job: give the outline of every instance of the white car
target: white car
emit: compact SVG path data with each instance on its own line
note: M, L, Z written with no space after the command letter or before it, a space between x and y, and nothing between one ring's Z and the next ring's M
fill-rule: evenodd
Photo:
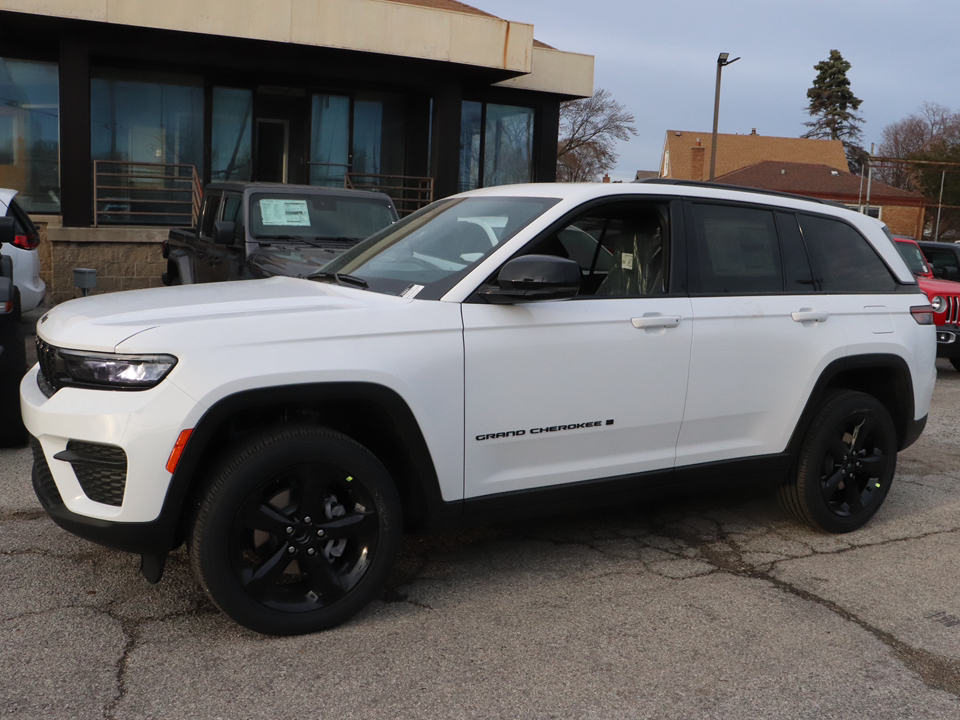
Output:
M40 238L36 227L29 216L15 200L17 190L7 189L0 189L0 216L14 217L14 236L11 242L4 244L0 251L11 259L13 267L13 278L17 291L18 298L15 302L16 307L14 313L19 321L19 312L33 310L41 304L45 295L46 286L40 275L40 263L38 249Z
M376 234L333 261L315 276L151 289L83 298L55 307L38 324L40 362L20 385L24 420L35 441L34 486L46 511L69 532L139 555L146 579L158 582L168 552L186 539L197 579L218 607L238 622L261 633L290 634L325 629L350 617L380 592L397 554L403 527L439 528L476 519L497 520L639 501L654 491L763 479L777 486L784 506L801 521L828 532L856 531L876 513L892 485L898 451L912 444L924 428L936 376L933 310L894 246L873 220L830 203L704 183L521 185L478 190L439 201Z

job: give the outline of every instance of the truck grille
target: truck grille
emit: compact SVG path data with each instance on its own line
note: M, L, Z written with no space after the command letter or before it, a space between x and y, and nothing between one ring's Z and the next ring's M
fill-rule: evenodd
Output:
M950 324L957 324L960 320L960 297L956 296L944 296L946 304L945 315L945 323Z
M49 398L61 388L57 368L58 357L56 348L37 337L36 344L37 356L40 367L40 372L38 375L38 385L43 393Z
M127 459L124 450L116 446L70 440L67 445L67 449L53 457L59 460L69 462L85 495L93 501L113 506L122 506L127 472Z

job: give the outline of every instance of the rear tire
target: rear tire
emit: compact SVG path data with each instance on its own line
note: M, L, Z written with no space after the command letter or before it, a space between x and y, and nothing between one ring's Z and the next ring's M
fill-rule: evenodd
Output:
M791 483L780 488L780 502L798 520L831 533L844 533L859 529L877 512L889 491L896 470L897 442L895 428L887 410L876 398L860 392L841 391L826 398L819 407L802 443L796 473Z
M387 471L372 453L351 439L331 430L312 426L277 427L256 436L229 454L217 469L199 507L191 538L191 562L198 580L213 602L236 622L252 630L272 635L294 635L327 629L350 618L379 594L397 557L402 533L401 500Z

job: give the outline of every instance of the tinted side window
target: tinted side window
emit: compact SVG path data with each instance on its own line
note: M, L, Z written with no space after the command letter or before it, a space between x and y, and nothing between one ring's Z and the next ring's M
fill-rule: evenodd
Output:
M785 288L786 294L814 293L814 284L808 256L802 238L796 217L793 213L776 212L777 225L780 236L784 272Z
M864 293L882 293L894 291L897 286L896 280L868 241L852 227L840 221L816 216L800 215L799 219L804 240L811 259L817 289L824 292L845 293L855 292Z
M223 202L222 220L235 223L235 237L234 244L242 244L244 241L242 205L242 197L234 195L225 195Z
M553 255L573 259L580 265L582 278L579 296L620 297L640 297L665 294L666 290L667 252L665 238L669 237L667 207L655 202L629 202L597 207L575 218L563 228L530 248L528 253Z
M738 295L760 293L783 293L783 276L778 236L773 212L754 208L694 203L691 207L694 226L696 257L691 280L693 293Z
M221 196L218 194L207 194L205 198L201 216L202 225L200 229L200 235L209 239L212 235L213 224L219 217L219 211Z
M933 250L926 248L923 251L928 261L936 271L943 271L946 269L952 269L960 274L960 267L953 252L944 250Z

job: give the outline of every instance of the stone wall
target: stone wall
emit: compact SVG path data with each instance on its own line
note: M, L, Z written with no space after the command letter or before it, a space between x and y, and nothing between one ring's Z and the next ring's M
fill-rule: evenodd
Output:
M73 268L91 268L96 270L96 287L90 294L161 286L161 274L166 270L166 262L161 255L161 245L167 234L167 229L141 228L63 228L59 223L59 218L46 218L41 216L33 218L40 229L41 237L40 253L41 275L47 285L47 303L52 305L81 296L81 292L74 284Z

